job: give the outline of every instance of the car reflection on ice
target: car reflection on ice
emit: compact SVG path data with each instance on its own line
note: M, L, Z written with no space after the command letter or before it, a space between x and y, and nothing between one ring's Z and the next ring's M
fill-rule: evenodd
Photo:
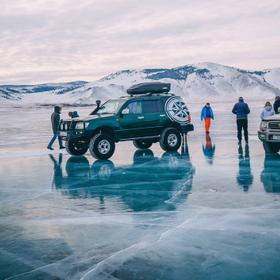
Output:
M263 184L265 191L269 193L280 193L280 155L278 154L267 154L265 157L264 164L264 168L261 174L260 179Z
M116 167L112 161L108 160L97 160L90 166L88 159L85 157L70 157L67 161L65 169L66 173L65 177L61 166L62 160L62 154L57 162L51 154L50 157L54 163L54 171L53 186L64 195L74 198L98 198L103 209L107 198L116 197L121 199L131 210L136 211L167 210L174 210L179 202L186 199L191 190L193 177L195 170L190 161L186 146L185 151L181 154L177 152L166 152L159 158L155 157L151 150L137 150L134 155L132 165Z

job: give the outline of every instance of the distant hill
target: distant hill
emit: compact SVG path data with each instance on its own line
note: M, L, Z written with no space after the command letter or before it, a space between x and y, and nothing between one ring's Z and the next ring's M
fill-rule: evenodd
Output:
M13 100L20 100L25 97L26 97L26 94L50 93L51 94L64 94L67 92L72 91L81 87L85 85L88 82L82 81L73 81L75 82L63 83L50 83L34 85L0 85L0 99L3 98Z
M0 86L0 99L6 99L7 102L47 104L61 103L76 104L94 104L96 99L105 100L109 98L115 98L126 94L127 88L134 84L143 82L154 81L170 82L172 92L181 96L187 100L230 100L235 99L241 95L250 99L262 99L271 98L276 95L280 95L280 68L252 71L231 67L213 63L199 63L173 68L165 68L130 70L124 70L113 73L95 82L78 82L62 84L49 84L33 86Z

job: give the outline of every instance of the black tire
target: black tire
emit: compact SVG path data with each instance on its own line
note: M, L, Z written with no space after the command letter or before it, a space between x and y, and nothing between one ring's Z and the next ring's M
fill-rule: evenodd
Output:
M68 140L65 144L67 152L72 155L75 156L80 156L84 155L87 151L88 149L88 145L86 144L82 144Z
M101 134L96 134L91 140L89 146L89 150L92 156L97 159L106 159L110 158L113 154L115 150L115 143L113 137L107 134L99 133Z
M153 143L153 140L149 139L142 139L138 140L134 140L133 143L136 148L141 149L147 149L151 147Z
M160 145L163 150L168 151L177 151L181 145L181 141L182 141L180 132L175 128L166 128L162 133L160 137Z
M280 149L280 145L279 143L275 143L263 142L263 146L266 153L275 154L273 153L278 153Z

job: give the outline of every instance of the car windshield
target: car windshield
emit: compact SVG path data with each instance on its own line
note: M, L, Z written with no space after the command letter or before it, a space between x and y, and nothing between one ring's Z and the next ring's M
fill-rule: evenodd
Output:
M106 102L105 102L100 108L97 113L100 114L116 114L121 106L124 102L124 100L110 100Z

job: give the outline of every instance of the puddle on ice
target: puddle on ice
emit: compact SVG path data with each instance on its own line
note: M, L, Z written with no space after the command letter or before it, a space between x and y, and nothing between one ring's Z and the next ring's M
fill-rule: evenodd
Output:
M196 131L190 135L186 149L177 153L164 153L157 144L149 150L137 151L130 142L117 144L116 153L109 161L94 160L89 154L78 158L56 151L49 154L45 148L50 136L48 108L17 108L21 112L9 112L13 126L7 129L3 116L7 114L7 108L0 109L0 125L4 136L0 140L0 279L172 279L278 279L280 274L280 216L279 212L280 176L280 155L266 156L256 136L259 120L259 104L254 104L255 111L250 118L250 145L239 147L235 138L235 120L227 110L219 111L210 136L204 136L197 114L193 114ZM85 114L91 109L79 108L80 114ZM18 123L19 113L22 121ZM231 107L227 103L223 108Z

